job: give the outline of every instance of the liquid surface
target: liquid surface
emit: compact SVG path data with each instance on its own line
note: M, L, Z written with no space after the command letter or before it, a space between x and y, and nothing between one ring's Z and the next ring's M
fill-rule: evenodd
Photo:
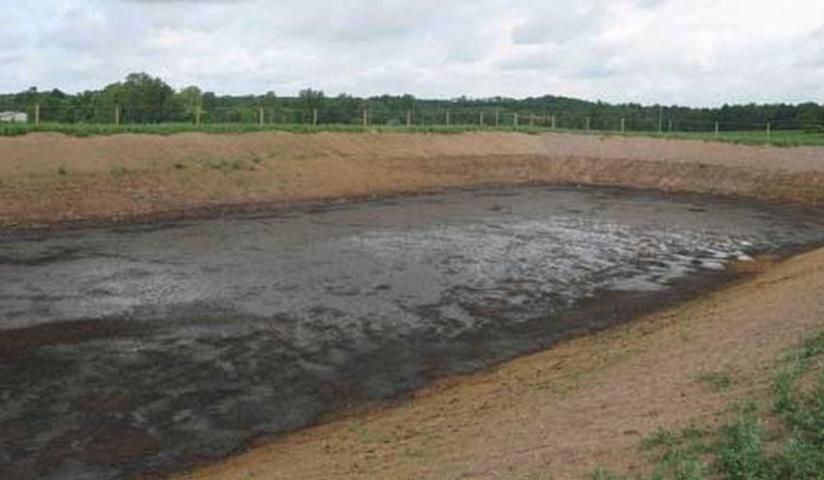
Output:
M822 242L824 234L821 212L706 199L604 189L532 188L459 191L437 195L308 209L285 214L147 226L82 230L53 235L0 238L0 478L121 478L140 473L168 471L233 452L254 436L303 427L333 409L409 391L440 375L472 370L550 345L561 337L618 323L643 306L674 299L686 279L709 282L720 277L727 263L764 252L782 252Z

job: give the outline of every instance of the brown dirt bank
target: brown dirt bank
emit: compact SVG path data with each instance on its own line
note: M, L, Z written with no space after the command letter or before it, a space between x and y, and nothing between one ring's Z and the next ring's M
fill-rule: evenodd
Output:
M587 478L597 467L640 473L649 467L639 450L640 439L660 427L681 428L693 423L713 425L723 417L727 404L744 396L765 394L775 360L781 352L824 326L824 250L817 250L770 267L767 260L754 265L763 270L755 278L663 312L611 330L566 341L547 351L518 359L490 371L441 381L416 393L412 399L277 438L235 458L182 476L187 479L459 479L490 479ZM712 374L729 375L733 383L729 389L718 389L702 379Z
M210 208L285 203L413 192L428 189L484 184L563 183L602 185L756 197L760 199L824 203L824 148L810 147L782 148L763 146L744 146L696 141L610 137L564 134L527 135L514 133L414 134L327 133L299 134L264 132L232 135L190 133L170 136L136 135L78 138L53 133L0 138L0 227L24 227L82 221L107 222L167 215L201 214Z

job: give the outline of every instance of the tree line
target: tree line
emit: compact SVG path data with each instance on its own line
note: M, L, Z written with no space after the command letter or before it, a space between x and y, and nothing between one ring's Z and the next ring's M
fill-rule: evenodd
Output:
M323 91L306 88L296 97L279 97L274 92L242 96L220 95L191 86L176 90L160 78L144 73L132 73L120 82L108 85L101 89L68 94L59 90L41 91L34 87L20 93L0 94L0 111L26 111L32 119L37 107L41 121L64 123L113 123L116 119L122 123L198 122L210 123L245 123L260 122L303 124L360 124L364 119L364 110L371 125L404 125L408 122L418 125L468 124L505 125L535 123L547 127L554 116L558 128L585 128L615 130L623 119L627 129L693 131L712 130L717 122L720 130L749 130L761 128L769 122L774 129L800 129L808 131L821 131L824 124L824 106L816 103L725 105L719 108L693 108L680 106L642 105L636 103L614 104L549 95L519 99L500 97L484 98L420 99L410 95L385 95L361 98L345 94L327 96Z

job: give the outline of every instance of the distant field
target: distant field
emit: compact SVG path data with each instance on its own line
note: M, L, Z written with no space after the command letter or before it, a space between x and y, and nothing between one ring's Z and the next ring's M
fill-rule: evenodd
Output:
M798 130L788 130L772 131L768 139L766 131L741 131L721 132L717 135L713 132L673 132L660 134L656 132L641 132L635 131L622 133L617 131L586 132L579 130L565 130L566 133L595 134L614 136L634 136L658 138L685 139L753 145L763 145L768 144L778 146L813 146L824 145L824 133L809 133Z
M715 134L710 132L686 133L679 133L667 135L668 137L677 138L699 139L709 141L720 141L743 144L751 144L756 145L769 143L774 145L781 146L824 145L824 133L811 133L795 130L784 130L772 132L768 141L765 131L749 131L723 132L716 138Z
M553 129L546 127L519 126L483 127L476 125L414 125L410 127L402 126L371 125L364 129L363 125L351 124L329 124L316 126L300 124L270 124L228 123L195 125L188 123L132 124L118 126L111 124L71 124L43 123L39 125L14 123L0 124L0 137L24 135L33 132L56 132L78 137L127 133L168 135L190 132L223 133L227 134L266 131L278 131L296 133L339 132L358 132L366 130L371 132L414 133L459 133L481 131L508 131L535 134L553 131L593 135L620 136L641 136L646 137L688 139L756 145L769 144L779 146L824 145L824 133L809 133L798 130L781 130L772 132L768 140L766 131L744 131L722 132L717 135L712 132L673 132L660 134L656 132L629 131L623 133L616 131L590 131L562 129Z

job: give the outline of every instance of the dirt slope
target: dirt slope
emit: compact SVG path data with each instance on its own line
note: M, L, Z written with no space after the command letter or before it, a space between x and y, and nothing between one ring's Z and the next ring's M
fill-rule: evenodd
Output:
M184 134L170 136L136 135L78 138L55 134L36 134L0 139L0 227L41 225L81 221L104 222L128 220L137 217L188 216L209 214L215 209L412 192L429 189L482 184L573 183L754 196L766 199L824 203L824 149L812 147L787 148L743 146L695 141L608 137L562 134L529 135L512 133L418 134L323 133L300 134L266 132L234 135Z
M780 352L824 325L824 249L783 262L746 282L670 310L603 333L567 341L550 350L510 362L493 371L440 382L417 393L412 400L328 423L276 439L233 459L184 476L188 479L402 479L585 478L601 465L619 471L644 470L646 464L637 449L641 438L659 427L682 427L694 422L713 423L732 399L763 392L773 363ZM700 379L711 372L729 375L734 382L729 390L720 391Z

